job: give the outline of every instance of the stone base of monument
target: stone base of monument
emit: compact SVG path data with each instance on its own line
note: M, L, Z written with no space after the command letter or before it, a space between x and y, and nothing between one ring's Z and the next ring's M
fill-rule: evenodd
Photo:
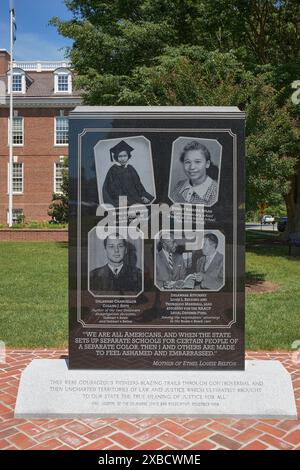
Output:
M255 361L246 361L245 371L197 371L109 370L69 370L64 359L38 359L31 362L24 371L21 378L15 411L15 417L20 418L61 417L147 416L151 415L180 416L221 417L227 416L236 417L282 418L297 419L297 414L293 390L290 376L280 362L267 360Z

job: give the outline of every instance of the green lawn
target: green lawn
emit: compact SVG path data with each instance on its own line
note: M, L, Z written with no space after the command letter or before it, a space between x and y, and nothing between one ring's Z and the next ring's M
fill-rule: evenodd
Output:
M1 242L0 247L1 273L0 296L0 339L6 342L7 347L30 348L63 347L67 346L67 245L59 243L23 243ZM251 349L290 349L293 341L300 338L300 257L288 258L287 247L281 246L259 245L260 237L255 235L247 234L248 241L252 242L247 248L247 271L250 278L270 281L279 285L279 289L271 293L247 295L246 310L246 348Z
M300 339L300 250L298 249L296 257L288 257L288 246L265 245L257 246L249 245L247 249L246 265L247 277L252 278L269 281L278 285L279 287L276 291L262 294L248 294L246 300L246 347L249 349L291 349L291 345L294 340Z
M52 243L40 242L36 243L22 242L0 242L0 270L1 274L0 293L0 338L6 342L7 347L61 347L67 345L67 291L68 287L67 272L67 256L68 252L67 245L62 243Z

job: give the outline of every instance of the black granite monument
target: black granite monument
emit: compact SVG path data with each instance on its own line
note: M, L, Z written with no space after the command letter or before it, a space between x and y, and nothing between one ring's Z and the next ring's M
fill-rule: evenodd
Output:
M73 369L244 370L244 114L236 108L140 107L78 107L70 114L70 213L69 236L69 367Z

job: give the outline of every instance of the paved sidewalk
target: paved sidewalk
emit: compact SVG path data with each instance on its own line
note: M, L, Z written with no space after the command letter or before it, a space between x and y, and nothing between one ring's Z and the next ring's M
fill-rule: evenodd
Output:
M33 358L56 358L66 354L66 351L43 350L23 350L17 351L9 350L6 364L0 364L0 449L50 449L69 450L73 449L118 450L130 449L151 450L173 449L178 450L230 449L253 450L261 449L300 450L300 420L278 420L234 419L230 418L214 419L182 418L163 418L159 417L147 418L115 419L42 419L32 420L14 419L14 409L20 373ZM247 359L276 359L282 362L292 376L299 418L300 412L300 364L293 363L291 354L286 352L252 352L247 355Z

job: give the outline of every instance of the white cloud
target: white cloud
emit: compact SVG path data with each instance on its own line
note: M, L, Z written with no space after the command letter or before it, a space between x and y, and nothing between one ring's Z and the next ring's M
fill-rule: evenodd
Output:
M15 43L14 52L15 60L62 60L66 57L64 57L65 50L61 49L61 45L43 38L39 35L34 33L25 33L17 32L17 39ZM69 43L66 39L65 44Z

